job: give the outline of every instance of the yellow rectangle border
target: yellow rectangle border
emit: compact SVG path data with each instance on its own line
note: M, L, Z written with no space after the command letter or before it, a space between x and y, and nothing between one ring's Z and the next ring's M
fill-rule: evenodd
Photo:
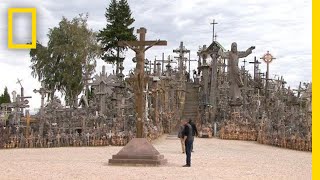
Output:
M320 53L319 50L319 45L320 39L319 34L320 30L319 21L320 20L319 15L320 17L319 8L320 4L319 1L313 0L312 3L312 82L312 136L312 179L316 180L320 179L319 150L319 128L320 128L319 124L320 116L318 111L319 99L319 64Z
M35 49L36 47L36 8L8 8L8 48L11 49ZM32 39L31 44L13 44L13 14L16 13L31 13L32 19Z

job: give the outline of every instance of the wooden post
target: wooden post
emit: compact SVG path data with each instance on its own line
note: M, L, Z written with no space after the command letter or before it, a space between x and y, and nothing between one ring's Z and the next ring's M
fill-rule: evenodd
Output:
M217 67L217 58L215 54L211 54L212 62L211 82L210 95L210 104L211 104L213 108L212 112L212 116L211 118L215 119L215 117L217 106L217 100L216 95L218 94L217 85Z
M27 140L29 138L29 134L30 122L30 114L28 110L26 113L26 126L27 124L26 129L26 135L25 136Z

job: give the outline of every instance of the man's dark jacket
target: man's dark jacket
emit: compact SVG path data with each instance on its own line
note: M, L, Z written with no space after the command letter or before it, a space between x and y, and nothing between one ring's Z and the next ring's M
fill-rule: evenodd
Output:
M189 123L191 125L192 129L192 135L194 136L198 136L198 131L195 124L190 120Z

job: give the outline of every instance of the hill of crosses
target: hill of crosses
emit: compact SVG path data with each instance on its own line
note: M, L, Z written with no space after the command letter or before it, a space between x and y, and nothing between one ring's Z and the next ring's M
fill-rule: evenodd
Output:
M25 96L23 87L21 84L21 92L12 92L12 98L11 103L2 103L1 108L0 135L0 148L42 148L76 146L124 146L133 138L137 136L137 128L141 137L146 138L150 141L156 139L163 134L177 134L182 117L193 120L199 129L199 137L204 138L219 138L227 140L240 140L255 141L259 143L302 151L311 151L312 147L311 121L312 117L311 104L312 99L311 82L301 82L295 90L286 85L285 77L271 77L268 72L274 58L266 49L266 54L250 59L244 58L254 53L256 47L252 46L247 49L237 49L237 44L233 43L228 47L224 47L215 39L211 44L201 46L197 52L198 60L191 60L188 56L190 52L184 43L177 44L177 48L172 51L175 57L162 55L162 58L153 60L144 59L144 62L139 64L135 58L133 63L137 63L137 67L129 71L127 75L123 74L124 66L120 63L117 72L106 72L104 65L101 71L91 77L82 79L86 88L91 90L92 94L84 93L72 107L63 106L60 99L55 97L46 102L46 98L50 91L44 86L35 88L34 92L41 95L41 106L39 112L34 115L30 115L27 109L29 96ZM197 67L192 70L190 66L191 61L197 61ZM267 72L261 72L260 66L268 66ZM167 45L159 41L155 41L154 45ZM145 29L138 29L141 36ZM136 54L141 46L136 46ZM253 66L253 74L248 72ZM138 124L142 125L140 130Z

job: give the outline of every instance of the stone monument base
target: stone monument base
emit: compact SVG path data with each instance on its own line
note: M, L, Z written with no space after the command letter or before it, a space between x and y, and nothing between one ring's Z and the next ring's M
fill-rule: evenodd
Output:
M135 166L157 166L164 165L167 163L167 159L164 159L164 156L160 154L146 138L134 138L124 147L115 155L112 156L112 159L109 159L109 165L116 165Z

